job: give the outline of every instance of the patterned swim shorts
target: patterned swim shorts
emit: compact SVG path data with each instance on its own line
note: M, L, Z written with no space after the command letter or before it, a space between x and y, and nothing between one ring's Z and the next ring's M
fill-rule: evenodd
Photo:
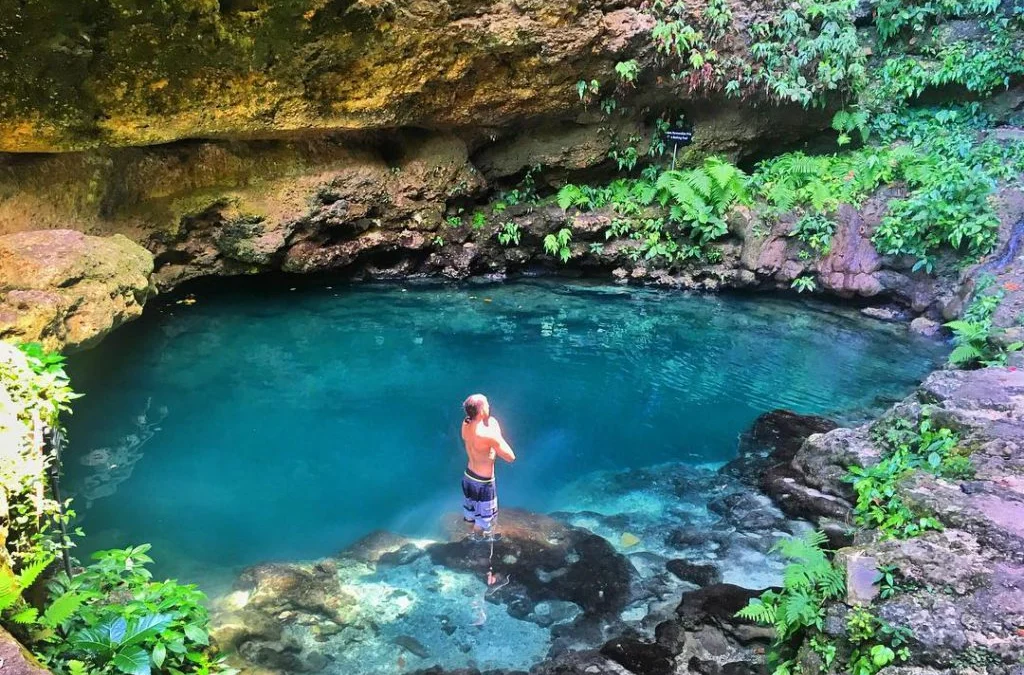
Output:
M462 479L462 488L464 497L463 514L464 521L472 523L477 527L485 531L490 530L498 510L498 506L494 478L484 478L467 469Z

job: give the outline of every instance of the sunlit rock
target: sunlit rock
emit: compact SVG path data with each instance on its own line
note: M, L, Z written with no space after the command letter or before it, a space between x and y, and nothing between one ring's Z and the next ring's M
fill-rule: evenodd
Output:
M40 341L49 349L85 347L95 343L116 327L139 316L146 300L152 293L149 276L153 269L153 259L150 253L124 236L97 237L66 229L20 232L0 236L0 337L22 341Z

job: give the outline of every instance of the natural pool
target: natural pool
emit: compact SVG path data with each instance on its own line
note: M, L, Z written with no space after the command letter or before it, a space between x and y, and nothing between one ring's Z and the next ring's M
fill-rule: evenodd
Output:
M520 458L516 465L499 467L501 506L560 513L563 520L591 529L627 551L638 569L660 556L715 556L714 549L664 545L666 531L714 521L706 503L726 491L712 467L735 456L738 437L762 412L781 407L807 413L856 417L908 392L942 357L944 347L848 311L765 297L708 297L611 286L525 281L500 285L416 285L346 286L306 282L302 288L245 284L198 292L196 304L163 304L69 364L76 388L85 394L68 426L73 445L66 462L66 482L92 550L151 541L160 573L197 582L213 592L224 590L242 567L267 560L301 560L333 555L373 530L385 529L416 537L438 536L442 517L460 506L459 477L465 461L458 434L462 399L471 392L485 392ZM771 582L778 570L750 540L786 530L780 517L721 561L726 580L755 587ZM546 649L550 635L532 623L513 654L469 648L441 662L523 666ZM445 635L430 635L432 622L409 612L388 645L411 635L436 653L448 649ZM392 574L385 586L414 586L425 572L411 567ZM640 544L619 539L627 530Z

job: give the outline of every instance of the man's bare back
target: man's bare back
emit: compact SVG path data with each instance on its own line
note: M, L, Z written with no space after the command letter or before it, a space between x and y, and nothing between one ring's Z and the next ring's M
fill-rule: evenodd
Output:
M467 467L462 480L464 520L472 524L474 529L489 532L498 510L497 494L494 478L494 461L499 457L508 462L515 461L515 455L502 433L499 423L490 416L489 403L484 395L476 394L466 399L464 406L466 416L462 424L461 433L467 455Z
M487 419L464 420L462 426L462 436L468 458L468 468L477 475L486 478L493 478L495 458L500 457L506 461L511 462L515 460L515 456L511 448L504 438L498 421L492 417Z

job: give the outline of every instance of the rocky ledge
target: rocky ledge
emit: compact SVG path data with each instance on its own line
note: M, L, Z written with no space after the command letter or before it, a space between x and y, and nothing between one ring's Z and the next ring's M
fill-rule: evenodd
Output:
M760 467L759 483L788 511L815 518L821 527L832 532L848 531L854 495L850 484L843 480L849 466L867 467L879 461L882 453L877 434L896 418L918 423L925 414L937 425L958 433L961 447L969 451L974 478L952 481L918 470L900 483L897 494L916 514L935 517L944 527L907 540L883 539L872 531L861 531L837 554L847 567L848 602L830 608L831 630L842 636L843 616L851 606L873 602L881 619L911 630L914 667L889 668L891 675L1020 674L1024 657L1024 371L1017 366L970 371L939 370L927 378L916 393L867 426L824 431L816 420L796 422L786 414L781 424L798 435L812 432L794 453L792 435L765 458L750 452L735 463L733 468L749 476L750 467ZM878 570L883 567L898 570L900 591L886 598L879 597ZM777 415L760 426L779 426Z
M87 347L123 323L140 315L146 298L152 293L150 278L153 268L153 257L148 251L123 236L97 237L70 230L22 232L0 236L0 337L22 341L40 341L49 349Z

